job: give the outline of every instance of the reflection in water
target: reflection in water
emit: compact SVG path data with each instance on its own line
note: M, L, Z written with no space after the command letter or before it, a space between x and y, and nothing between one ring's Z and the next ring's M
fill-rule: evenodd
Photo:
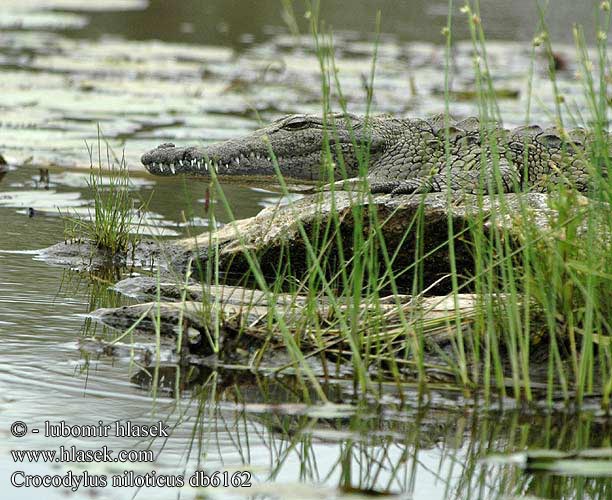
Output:
M568 450L610 446L610 422L605 418L592 415L525 415L518 411L500 413L438 408L432 405L409 408L394 405L349 407L342 405L309 406L304 404L300 384L289 379L270 380L198 368L187 371L166 367L160 371L158 383L172 392L179 387L189 391L201 412L197 421L202 430L195 434L189 450L201 449L197 459L206 464L227 456L240 457L241 464L257 470L265 464L265 472L256 473L258 484L273 480L282 483L298 481L310 484L327 484L345 492L399 495L403 498L504 498L517 495L530 495L543 498L574 498L575 491L585 491L588 498L607 498L611 486L608 478L563 477L524 472L514 466L493 465L480 461L491 454L549 448ZM149 390L152 375L143 370L131 379ZM328 396L346 400L347 395L338 393L337 388Z
M169 2L162 0L151 0L148 9L120 13L102 13L91 16L87 35L94 38L107 32L139 39L155 39L196 43L242 46L249 42L286 29L281 2L277 0L246 1L242 0L216 0L204 2L197 0L184 0ZM446 24L448 0L380 0L373 2L366 0L350 0L351 15L347 15L347 0L327 0L321 3L321 18L336 31L348 31L374 34L377 11L381 12L383 32L404 40L443 43L440 30ZM537 17L536 5L532 2L508 2L501 0L488 0L480 4L488 34L493 39L530 41L535 30L534 21ZM549 15L549 26L554 38L571 42L572 22L588 25L592 22L592 10L581 3L564 0L557 0ZM459 13L462 2L456 2L455 27L458 39L469 38L469 32ZM303 31L308 33L304 2L293 2Z
M5 175L8 169L8 165L4 157L0 154L0 182Z
M64 270L58 294L66 296L76 296L87 297L87 306L84 312L88 313L97 309L107 307L120 307L126 303L127 299L116 292L112 291L112 286L124 276L126 271L116 267L105 267L96 269L89 272L79 272L68 270ZM87 316L84 320L81 335L88 338L96 338L100 325ZM104 334L108 333L104 328Z

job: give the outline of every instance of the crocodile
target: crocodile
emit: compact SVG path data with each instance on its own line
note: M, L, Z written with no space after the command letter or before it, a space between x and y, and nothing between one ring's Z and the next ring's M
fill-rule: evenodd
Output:
M598 162L591 161L591 151L595 142L592 135L580 128L564 131L553 127L544 129L536 125L524 126L507 130L495 124L485 125L473 116L459 122L440 114L427 119L397 118L385 115L366 117L349 114L331 114L324 116L298 114L283 117L239 139L233 139L203 147L177 147L171 143L164 143L143 155L141 161L149 172L158 175L234 176L267 177L281 174L288 179L329 182L366 177L372 193L408 193L452 190L470 193L487 192L548 191L552 184L567 184L579 191L589 191L597 172L606 178L610 151ZM338 186L355 186L345 182Z

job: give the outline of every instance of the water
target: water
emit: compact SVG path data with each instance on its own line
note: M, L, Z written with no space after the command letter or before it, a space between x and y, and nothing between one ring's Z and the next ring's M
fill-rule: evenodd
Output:
M139 165L139 154L162 141L202 143L238 135L282 113L320 110L318 63L284 33L279 1L145 2L139 0L105 2L96 7L70 0L3 1L0 12L0 150L13 166L0 182L0 369L1 497L6 498L63 498L69 493L63 488L11 488L8 477L19 469L29 474L88 474L109 477L127 472L190 476L194 470L247 471L254 486L242 493L297 498L337 497L351 488L417 498L494 498L513 495L565 498L604 498L612 488L608 479L550 476L482 462L480 458L537 448L569 450L609 446L610 421L596 411L548 415L514 410L482 412L452 393L436 394L423 406L410 398L404 407L391 387L383 405L354 405L351 385L330 387L328 396L336 405L309 407L291 377L274 382L239 373L215 372L200 366L184 368L165 362L157 371L125 349L111 355L84 340L95 328L83 316L93 309L131 303L106 289L109 277L69 271L37 261L34 251L62 240L64 226L57 212L85 214L91 203L86 181L91 159L84 141L94 146L93 162L97 162L98 125L116 153L125 155L133 177L135 194L151 201L147 232L172 237L203 230L209 225L203 209L206 183L148 177ZM445 2L391 1L350 3L351 16L346 16L347 2L324 1L322 16L337 30L341 79L352 111L363 111L365 92L361 76L369 71L375 10L383 14L375 109L379 112L419 115L442 110L443 58L438 32L445 21ZM172 428L172 438L51 438L30 432L20 439L10 435L10 424L18 420L42 432L45 421L70 425L163 422ZM518 91L518 97L500 100L502 115L509 124L522 123L526 107L525 71L530 45L493 42L490 56L499 86ZM153 450L156 463L17 464L8 450L55 449L62 447ZM529 40L535 30L531 2L495 2L482 2L487 30L493 39ZM279 197L272 191L231 184L225 190L236 218L250 217ZM554 37L567 43L570 22L589 22L590 12L577 2L557 2L549 20ZM532 120L546 121L552 103L543 60L538 59ZM95 490L96 498L176 498L178 491L166 488L105 488ZM569 67L559 75L560 87L572 105L581 105L570 47L559 45ZM471 52L467 43L458 47L456 88L470 88ZM454 112L465 115L477 111L470 99L454 103ZM207 489L205 494L216 497L241 496L239 491ZM93 497L93 490L82 486L72 497ZM40 179L40 168L50 167L49 184ZM224 222L229 216L216 206L216 217ZM457 37L464 38L467 31L457 22ZM181 498L194 498L197 492L186 489Z

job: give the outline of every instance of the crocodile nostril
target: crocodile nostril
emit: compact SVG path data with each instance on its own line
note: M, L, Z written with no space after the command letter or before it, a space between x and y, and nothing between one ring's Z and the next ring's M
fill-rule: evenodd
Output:
M166 149L175 148L175 144L171 143L163 143L158 146L157 149Z

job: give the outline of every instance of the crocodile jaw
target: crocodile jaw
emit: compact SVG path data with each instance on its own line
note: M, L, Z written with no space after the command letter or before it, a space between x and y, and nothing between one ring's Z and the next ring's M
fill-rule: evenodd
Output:
M331 115L332 124L324 123L322 119L314 115L291 115L282 118L244 137L202 147L178 147L169 143L163 144L143 155L141 161L149 172L158 175L170 175L185 174L199 176L274 176L279 172L286 178L303 180L338 179L344 176L338 165L350 175L356 175L358 164L353 142L364 142L363 120L353 115ZM330 161L325 161L327 155L322 153L325 143L329 143ZM354 133L350 133L347 122L354 128Z
M275 163L280 166L285 160L281 157L271 157L270 152L263 147L255 148L251 147L242 149L226 143L222 143L204 148L200 147L177 147L170 143L166 143L144 154L141 159L142 163L151 174L166 176L184 174L209 177L213 175L222 176L271 176L275 174ZM302 163L308 163L308 159L304 157Z

